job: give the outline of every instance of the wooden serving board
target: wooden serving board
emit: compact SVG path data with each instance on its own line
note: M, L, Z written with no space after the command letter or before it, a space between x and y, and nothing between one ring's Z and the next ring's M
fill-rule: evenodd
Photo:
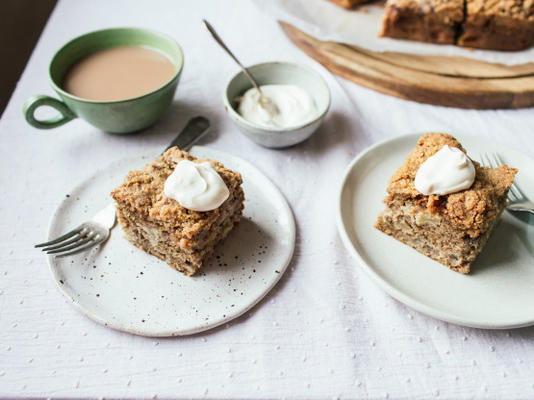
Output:
M534 62L512 66L489 63L461 57L433 56L416 55L392 52L375 52L358 47L330 41L321 41L284 22L279 22L284 32L293 43L332 72L358 84L389 95L422 103L471 109L502 109L534 107Z

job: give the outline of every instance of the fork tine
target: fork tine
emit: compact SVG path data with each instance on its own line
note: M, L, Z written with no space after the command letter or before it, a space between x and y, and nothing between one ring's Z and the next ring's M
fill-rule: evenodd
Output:
M503 160L498 153L493 153L494 158L498 161L497 162L501 164L501 165L505 163L504 162Z
M43 247L56 244L65 240L71 237L80 232L83 228L81 225L69 232L55 239L51 240L47 242L41 243L34 246L36 248Z
M68 245L74 243L84 237L85 237L85 233L83 229L79 234L68 240L55 245L45 247L40 250L47 252L48 251L57 249Z
M503 164L502 160L497 153L492 153L491 159L488 153L481 153L480 156L481 161L481 165L486 167L495 168L498 164ZM513 190L513 184L508 193L508 198L512 201L516 201L517 199L517 195Z
M51 254L60 253L64 251L75 249L91 241L95 236L99 236L95 234L97 233L91 231L83 240L80 240L73 244L59 248L53 250L47 251L47 254Z
M487 153L482 153L481 155L482 165L488 167L492 168L491 160L490 159Z
M511 193L516 199L517 200L526 199L526 197L519 187L515 182L513 182L510 188L509 194ZM499 157L498 153L494 153L494 156L497 161L503 166L504 162L500 156Z
M511 186L512 191L513 191L518 199L527 199L526 195L522 192L517 183L513 182Z
M509 197L513 198L511 199L519 200L525 196L520 192L518 192L519 189L516 184L512 184L509 191Z
M487 153L487 158L488 156L489 163L492 169L496 168L500 165L496 158L495 157L495 153Z
M491 153L492 156L496 167L499 166L503 165L504 163L501 158L497 153Z
M58 258L76 254L84 251L88 249L101 243L104 239L103 238L99 238L95 240L93 240L87 244L81 247L71 251L65 252L67 253L56 254L55 257L59 257Z

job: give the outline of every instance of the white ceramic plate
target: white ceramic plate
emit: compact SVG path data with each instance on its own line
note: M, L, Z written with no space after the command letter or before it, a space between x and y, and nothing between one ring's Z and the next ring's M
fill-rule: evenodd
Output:
M399 167L416 144L420 134L398 137L376 144L358 156L349 166L343 180L339 196L338 225L340 234L347 248L379 286L396 299L421 312L442 320L462 325L483 328L515 328L534 324L534 218L526 216L517 217L508 212L503 213L503 219L494 232L483 252L475 262L470 275L461 275L436 262L377 230L372 226L383 207L382 203L390 176ZM534 161L522 153L491 142L485 139L462 135L456 135L471 157L478 160L480 152L498 152L509 165L520 169L515 180L530 198L534 198Z
M243 187L246 197L244 214L240 224L217 249L216 255L200 272L198 276L188 277L170 267L162 261L143 252L125 240L120 226L116 226L107 242L101 247L73 257L60 258L48 257L53 276L62 292L86 315L98 322L115 329L145 336L176 336L196 333L218 326L246 312L265 296L281 277L292 257L295 241L295 226L292 213L284 197L272 182L250 163L226 153L196 145L190 153L200 158L212 158L241 173L243 177ZM49 238L56 237L88 219L111 201L109 194L113 188L120 184L129 170L140 168L147 162L157 157L158 151L152 151L142 156L124 159L113 163L73 189L57 209L50 223Z

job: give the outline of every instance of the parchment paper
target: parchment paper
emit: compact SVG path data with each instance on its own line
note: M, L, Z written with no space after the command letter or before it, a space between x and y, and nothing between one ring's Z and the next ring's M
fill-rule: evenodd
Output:
M385 10L382 4L367 4L353 10L346 10L326 0L252 0L258 7L275 18L289 23L320 40L330 40L355 45L367 49L380 52L389 51L427 55L462 56L483 61L513 65L534 62L534 47L522 51L510 52L468 49L452 45L438 45L406 40L400 40L378 37L381 25L381 20Z

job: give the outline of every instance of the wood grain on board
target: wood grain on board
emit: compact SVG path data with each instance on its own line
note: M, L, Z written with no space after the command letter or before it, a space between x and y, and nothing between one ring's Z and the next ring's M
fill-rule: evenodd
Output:
M512 66L490 63L459 57L415 55L391 52L376 52L336 42L320 41L289 24L280 21L281 28L293 43L332 72L356 83L382 93L409 100L437 105L474 109L501 109L530 107L534 106L534 63L530 63Z

